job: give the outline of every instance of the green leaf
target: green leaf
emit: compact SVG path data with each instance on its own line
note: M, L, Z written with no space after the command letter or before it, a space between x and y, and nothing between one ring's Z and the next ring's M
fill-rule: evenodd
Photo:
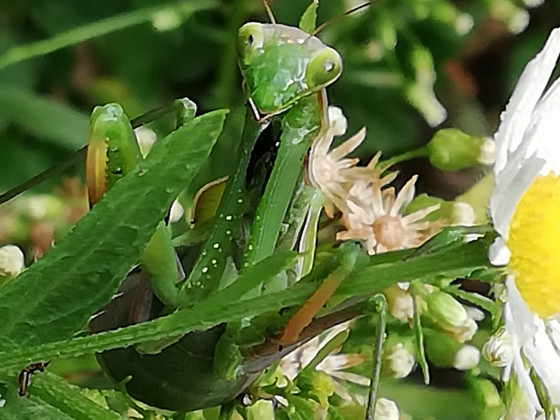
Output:
M226 111L215 111L197 118L172 133L162 141L155 144L147 158L139 164L137 168L121 179L77 225L41 259L6 286L0 290L0 349L4 350L67 339L83 327L93 312L108 302L126 275L136 263L159 222L163 219L171 202L197 173L199 168L206 160L222 128Z
M100 406L82 394L77 387L67 384L66 381L56 375L46 372L33 375L31 384L28 390L29 395L24 398L17 396L17 378L0 375L0 381L4 382L8 391L3 397L6 401L5 406L0 409L0 418L7 420L15 419L67 420L114 420L121 419L120 416Z
M311 4L307 8L300 18L299 27L304 31L311 34L315 30L316 26L317 12L318 4L318 0L313 0Z
M152 321L98 334L52 343L18 348L0 353L0 367L4 370L17 368L38 360L46 360L56 357L68 357L97 352L186 333L191 331L208 329L223 322L235 321L303 303L313 292L317 286L303 280L290 288L279 292L241 301L222 301L220 305L203 302L188 311L180 311ZM471 242L451 251L424 255L408 260L385 263L389 255L393 254L402 256L402 251L370 258L371 266L357 268L335 292L335 298L342 300L350 297L377 293L403 279L412 280L430 278L443 272L447 277L462 276L487 264L486 246L479 242ZM383 261L375 265L376 260Z
M12 85L0 84L0 114L17 125L41 139L47 140L53 144L75 150L86 144L88 131L89 117L75 110L52 99L39 96L33 92Z

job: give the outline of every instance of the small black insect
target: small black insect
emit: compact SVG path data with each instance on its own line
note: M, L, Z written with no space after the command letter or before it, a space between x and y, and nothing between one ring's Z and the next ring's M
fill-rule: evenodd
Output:
M47 366L49 365L50 361L43 362L35 363L31 364L21 371L18 377L18 385L19 383L18 393L21 398L27 396L27 389L31 383L32 375L36 372L44 372Z

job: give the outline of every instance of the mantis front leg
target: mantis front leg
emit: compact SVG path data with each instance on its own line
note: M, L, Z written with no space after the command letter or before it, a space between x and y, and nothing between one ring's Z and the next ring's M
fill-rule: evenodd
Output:
M94 108L91 119L86 161L86 178L90 208L101 199L104 193L129 172L143 159L130 122L120 105L116 103ZM167 308L174 309L178 306L178 290L176 285L180 278L175 252L171 239L171 234L166 224L161 221L142 255L140 265L148 280L155 294L164 304ZM186 100L179 100L174 104L178 112L178 120L182 123L194 117L196 107L193 102Z

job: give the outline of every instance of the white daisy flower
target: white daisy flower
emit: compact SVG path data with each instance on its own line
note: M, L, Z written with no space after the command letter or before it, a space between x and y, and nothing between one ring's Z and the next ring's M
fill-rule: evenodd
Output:
M546 89L560 53L560 29L554 29L543 49L525 68L501 117L501 124L495 135L497 157L494 169L495 187L490 202L490 211L495 229L500 235L490 249L489 258L494 265L506 265L507 276L506 280L507 298L504 307L504 325L512 344L513 358L504 370L505 380L513 372L527 396L527 416L534 418L542 409L529 373L529 366L543 383L552 404L560 407L560 257L560 78Z

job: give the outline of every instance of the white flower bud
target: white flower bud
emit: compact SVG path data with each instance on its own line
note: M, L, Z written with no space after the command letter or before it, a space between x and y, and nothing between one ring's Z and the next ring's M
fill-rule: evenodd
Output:
M455 22L455 29L458 35L463 36L467 34L471 31L474 26L474 20L471 14L465 13L460 13L457 18Z
M343 113L341 109L335 106L328 106L328 116L329 124L334 136L339 136L345 134L347 130L347 120Z
M465 345L457 352L455 356L454 367L459 370L465 371L473 368L477 366L480 360L480 354L479 350L475 347L471 345Z
M399 420L400 416L400 412L397 405L394 401L384 398L380 398L376 401L375 408L375 415L374 420Z
M383 357L383 366L393 378L399 379L404 378L410 374L414 367L416 362L414 356L404 347L402 343L398 343L398 344L386 352Z
M152 20L152 24L155 29L160 32L173 30L178 28L182 23L182 18L181 14L176 10L164 9L159 11L154 14Z
M468 320L460 327L451 332L458 342L463 343L471 340L474 336L478 328L477 323L472 318L468 318Z
M497 333L490 337L483 347L482 352L485 359L489 361L492 365L500 367L506 367L512 363L514 356L514 352L509 334L505 329L501 329Z
M484 138L483 142L480 146L480 152L478 159L481 164L490 165L495 162L496 154L495 141L491 138Z
M413 318L413 300L410 293L404 290L398 286L393 286L385 290L385 294L390 314L402 322L407 322Z
M6 245L0 248L0 276L10 277L14 277L18 275L25 267L24 262L24 255L20 248L14 245Z

